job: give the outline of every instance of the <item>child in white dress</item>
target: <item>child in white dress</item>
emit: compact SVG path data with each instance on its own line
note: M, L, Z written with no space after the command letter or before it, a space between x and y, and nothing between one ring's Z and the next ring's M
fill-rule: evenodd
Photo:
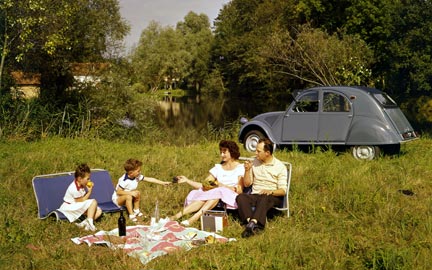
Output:
M138 160L134 159L128 159L124 165L125 173L119 179L114 192L112 195L112 200L116 205L121 206L125 205L129 215L129 219L133 222L137 222L138 221L137 217L142 217L143 215L139 208L140 206L140 192L137 188L140 181L145 181L162 185L168 185L172 183L170 182L161 181L155 178L151 177L144 177L141 173L142 162Z
M85 220L77 224L77 226L86 229L84 230L96 231L96 227L94 225L94 221L101 216L102 210L98 206L96 199L89 199L93 189L93 185L90 179L91 170L87 164L81 164L76 168L74 176L75 178L66 191L63 199L64 201L58 210L62 212L67 217L70 222L77 220L83 214L87 216Z

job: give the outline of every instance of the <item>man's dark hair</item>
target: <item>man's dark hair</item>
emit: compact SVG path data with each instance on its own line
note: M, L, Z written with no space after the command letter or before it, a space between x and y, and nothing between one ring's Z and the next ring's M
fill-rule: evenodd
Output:
M269 151L272 155L273 153L274 146L273 142L272 142L267 138L262 138L257 142L260 143L264 143L264 151Z

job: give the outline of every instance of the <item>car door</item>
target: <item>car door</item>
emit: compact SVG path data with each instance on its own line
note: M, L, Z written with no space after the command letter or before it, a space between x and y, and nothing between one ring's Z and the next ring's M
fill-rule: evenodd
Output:
M291 104L283 118L282 137L282 141L287 142L304 142L308 143L317 141L319 112L318 113L319 103L319 92L315 90L309 91L303 94Z
M352 121L353 115L353 110L351 102L342 94L338 92L328 90L322 91L322 111L319 118L318 139L319 142L345 143L346 138Z

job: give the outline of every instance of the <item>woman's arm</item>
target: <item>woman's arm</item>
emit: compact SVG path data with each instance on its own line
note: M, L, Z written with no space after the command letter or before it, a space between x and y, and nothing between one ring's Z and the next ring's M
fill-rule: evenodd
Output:
M240 176L239 175L237 184L233 186L229 185L227 185L219 181L216 183L218 183L218 187L224 187L230 189L239 194L242 193L243 187L242 189L243 183L242 185L243 179L242 181L243 177L244 176Z
M202 188L203 184L195 181L193 181L189 179L185 176L178 176L178 183L186 183L190 185L196 189Z
M239 176L238 184L236 186L234 191L239 194L243 193L244 181L243 176Z

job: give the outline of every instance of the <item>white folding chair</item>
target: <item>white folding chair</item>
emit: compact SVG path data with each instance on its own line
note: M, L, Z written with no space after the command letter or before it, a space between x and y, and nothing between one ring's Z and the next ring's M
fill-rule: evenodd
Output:
M282 161L281 161L286 167L287 165L287 187L286 192L281 205L279 207L275 207L273 208L281 212L286 211L288 217L290 216L289 207L289 194L290 186L292 171L292 165L290 162ZM254 158L244 157L240 157L239 160L243 160L243 161L247 160L250 161L254 160Z
M291 178L292 170L292 164L288 162L282 161L287 167L287 187L285 195L281 206L279 207L273 207L277 210L282 211L286 211L287 213L287 217L291 216L290 215L289 206L289 194Z

